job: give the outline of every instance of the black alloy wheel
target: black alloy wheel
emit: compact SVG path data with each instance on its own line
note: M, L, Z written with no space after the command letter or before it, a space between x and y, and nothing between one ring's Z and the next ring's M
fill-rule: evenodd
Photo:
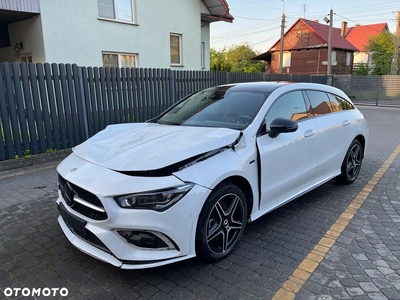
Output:
M196 241L196 253L207 260L214 261L221 259L231 253L239 241L244 231L247 220L247 203L244 193L235 185L231 183L223 183L213 191L207 200L200 214L197 228Z
M363 156L363 148L361 144L358 140L354 140L350 146L346 154L343 162L341 168L341 173L337 179L342 183L346 184L350 184L354 182L357 178L360 172L362 164Z

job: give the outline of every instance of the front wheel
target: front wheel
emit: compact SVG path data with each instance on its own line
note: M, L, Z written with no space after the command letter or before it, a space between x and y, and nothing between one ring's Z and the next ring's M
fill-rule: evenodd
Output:
M346 184L350 184L354 182L357 178L360 172L362 163L363 155L363 148L361 144L358 140L354 140L350 146L346 154L343 162L341 168L341 174L337 178L339 182Z
M200 214L197 226L196 235L196 254L209 261L216 261L228 255L234 249L241 237L244 231L247 219L247 203L244 193L235 185L231 183L223 183L213 191L207 200Z

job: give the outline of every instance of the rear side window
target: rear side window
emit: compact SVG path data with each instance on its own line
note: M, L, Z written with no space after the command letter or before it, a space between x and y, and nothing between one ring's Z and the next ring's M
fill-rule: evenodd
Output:
M338 111L354 109L355 108L353 104L339 96L331 94L328 94L332 106L332 110L334 111Z
M311 103L312 108L314 116L317 116L330 113L332 112L331 104L329 100L328 96L325 92L317 91L306 91L306 93Z
M298 121L303 119L308 118L308 115L302 92L300 91L295 91L286 94L282 96L273 103L265 118L266 128L268 130L270 130L270 125L273 120L278 117L289 119L296 121Z

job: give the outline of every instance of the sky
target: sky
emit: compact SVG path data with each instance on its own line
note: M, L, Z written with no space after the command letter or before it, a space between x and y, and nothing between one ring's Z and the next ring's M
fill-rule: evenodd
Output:
M332 2L323 0L227 0L231 14L235 19L233 23L223 22L215 22L211 24L211 48L217 49L228 48L232 46L247 43L258 53L266 52L280 38L282 14L283 10L286 16L285 31L291 27L298 18L303 18L311 20L317 20L321 23L325 24L324 17L329 17L330 9L332 9L334 14L333 19L333 27L340 28L343 21L348 22L348 28L357 25L363 25L381 23L387 23L391 32L395 33L396 27L397 12L400 11L400 0L387 0L383 1L375 0L336 0Z

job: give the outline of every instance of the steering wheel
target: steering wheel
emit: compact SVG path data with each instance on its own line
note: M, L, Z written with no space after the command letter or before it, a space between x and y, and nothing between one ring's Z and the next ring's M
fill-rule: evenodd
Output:
M247 115L241 115L238 117L237 118L235 122L239 124L246 124L250 122L252 118L253 117L251 117Z

